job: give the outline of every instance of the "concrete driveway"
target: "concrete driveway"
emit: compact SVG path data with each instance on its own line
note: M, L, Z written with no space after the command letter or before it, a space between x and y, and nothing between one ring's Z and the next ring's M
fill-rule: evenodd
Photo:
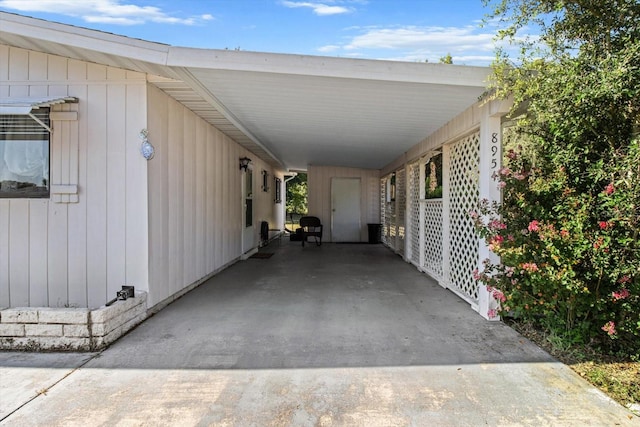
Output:
M565 366L503 324L483 321L467 304L380 245L307 245L283 241L271 258L240 261L154 316L106 350L96 354L52 354L0 353L0 416L2 425L107 426L154 425L207 426L467 426L489 425L584 426L640 425L640 419L596 390Z

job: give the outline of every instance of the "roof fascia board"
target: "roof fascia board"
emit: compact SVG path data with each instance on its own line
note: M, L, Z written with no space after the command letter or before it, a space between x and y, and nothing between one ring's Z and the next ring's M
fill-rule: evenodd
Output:
M446 64L417 63L396 61L338 58L304 55L283 54L191 48L171 46L168 51L167 65L173 66L236 71L264 72L324 77L331 77L432 84L479 87L486 88L488 76L492 73L490 67L476 67Z
M169 45L145 41L93 30L12 14L0 11L0 32L8 33L30 38L38 39L87 50L124 57L139 61L143 61L162 65L166 65Z
M178 76L186 83L190 86L219 112L240 131L264 151L281 166L286 170L286 165L254 136L250 131L246 129L238 119L208 90L201 84L199 80L194 77L187 69L174 67L173 69Z
M172 46L103 32L4 12L0 12L0 31L25 37L43 40L69 46L154 64L185 68L193 67L223 70L265 72L325 77L331 77L432 84L479 87L486 87L487 79L492 70L487 67L475 67L446 64L417 63L394 61L326 57L318 56L207 49Z

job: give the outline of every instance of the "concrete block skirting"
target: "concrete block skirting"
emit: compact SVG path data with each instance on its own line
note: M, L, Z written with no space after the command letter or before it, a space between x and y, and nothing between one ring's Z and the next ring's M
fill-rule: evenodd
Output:
M117 301L109 307L104 306L98 309L33 307L0 309L0 350L43 351L94 351L106 347L147 318L147 292L135 291L135 297Z

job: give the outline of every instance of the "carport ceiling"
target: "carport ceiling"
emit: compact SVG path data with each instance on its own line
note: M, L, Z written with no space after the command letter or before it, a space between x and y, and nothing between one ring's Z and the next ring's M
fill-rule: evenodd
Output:
M150 73L150 81L272 165L295 170L305 170L311 164L379 169L407 151L474 103L485 90L490 69L455 65L382 61L176 47L0 12L0 43L91 62Z
M425 138L476 101L485 89L486 69L472 69L443 65L389 63L378 64L373 61L356 60L363 68L382 65L392 69L398 66L428 75L434 71L476 75L474 81L467 79L460 85L447 76L447 82L396 81L380 76L374 78L354 75L343 77L250 71L199 69L189 69L192 75L230 111L245 128L289 168L306 169L308 165L332 165L379 169ZM343 65L339 59L335 64Z

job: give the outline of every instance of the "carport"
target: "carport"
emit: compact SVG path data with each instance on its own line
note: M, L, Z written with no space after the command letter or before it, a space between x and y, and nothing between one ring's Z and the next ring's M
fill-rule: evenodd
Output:
M468 214L482 198L499 201L500 193L491 176L499 169L502 119L507 109L502 103L481 101L491 69L457 65L365 60L177 47L9 14L2 12L0 34L2 62L0 94L8 99L41 96L73 96L77 103L55 107L51 128L52 196L49 200L0 200L0 254L0 304L10 308L27 307L28 311L11 314L8 341L29 345L32 335L46 345L71 345L85 348L142 321L139 312L115 326L108 324L100 337L89 336L89 321L80 319L76 329L64 326L79 316L64 308L98 310L127 282L146 294L145 311L152 314L239 260L246 260L259 246L258 230L263 220L272 229L284 229L284 202L272 193L288 173L305 170L309 175L309 213L320 218L326 229L324 242L344 242L334 230L339 223L353 231L347 242L367 241L367 224L381 224L383 244L463 299L485 318L492 305L491 296L472 279L472 270L491 254L477 237ZM442 187L439 199L425 199L426 168L436 156L442 160L436 174ZM39 317L38 307L60 309L57 327L29 327L21 319ZM347 217L335 202L335 190L342 181L350 181L348 199L355 201ZM139 135L155 146L154 156L141 157ZM250 168L238 168L240 159L251 159Z

